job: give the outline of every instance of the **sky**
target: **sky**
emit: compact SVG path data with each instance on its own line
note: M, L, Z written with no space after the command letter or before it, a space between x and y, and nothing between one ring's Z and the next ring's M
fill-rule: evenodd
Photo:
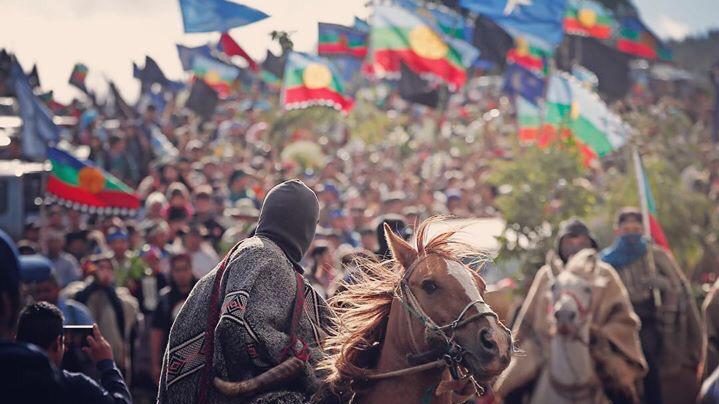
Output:
M106 90L108 78L115 81L126 99L135 100L140 86L132 76L132 61L142 65L145 55L152 55L170 79L185 79L174 44L198 45L217 40L219 34L184 34L178 0L35 0L0 0L2 15L0 26L0 48L4 47L15 53L27 71L37 62L43 90L54 89L56 99L62 103L81 96L80 91L67 84L73 65L80 61L89 67L88 86L102 94ZM313 51L316 44L318 21L350 25L355 15L366 19L370 11L365 5L368 0L243 0L243 4L260 9L271 17L251 25L230 30L232 37L257 60L262 60L267 48L277 53L280 47L269 38L269 33L274 30L291 31L296 50ZM719 28L719 0L634 0L647 24L662 38L680 39L687 35L702 33L711 28Z

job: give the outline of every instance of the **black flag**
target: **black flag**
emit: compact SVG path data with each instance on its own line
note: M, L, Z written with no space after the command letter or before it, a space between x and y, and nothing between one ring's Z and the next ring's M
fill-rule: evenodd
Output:
M402 63L401 66L401 77L399 81L398 88L400 96L407 101L427 106L433 108L437 108L439 101L439 92L437 88L433 88L429 83Z
M40 87L40 81L37 66L35 63L30 73L27 74L28 81L30 85L33 89Z
M262 62L261 67L281 80L284 76L284 72L286 61L286 56L276 56L271 52L268 49L265 60Z
M127 119L136 119L137 115L136 111L125 101L114 82L110 81L109 85L112 95L114 99L114 103L116 114L121 117Z
M609 99L614 100L624 97L631 88L630 66L631 56L620 52L608 46L593 38L570 36L568 41L563 44L567 49L569 60L560 60L559 56L564 52L558 51L558 67L571 72L571 64L576 63L594 72L598 79L598 91Z
M481 15L478 15L475 21L475 27L472 44L480 51L480 59L484 60L488 60L495 63L502 69L506 66L506 55L508 51L514 47L514 40L507 32L489 18Z
M203 80L199 78L196 78L192 86L190 94L185 104L185 106L206 120L210 118L214 112L219 100L218 93Z

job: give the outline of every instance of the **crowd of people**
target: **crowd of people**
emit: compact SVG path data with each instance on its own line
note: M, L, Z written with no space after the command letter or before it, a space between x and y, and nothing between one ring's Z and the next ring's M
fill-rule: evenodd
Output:
M284 112L256 107L262 97L275 101L276 95L255 91L223 100L209 121L201 119L171 100L163 105L146 104L137 118L119 117L96 105L73 103L78 124L66 129L65 137L71 145L89 147L89 159L135 189L144 206L134 218L91 215L56 205L47 206L44 219L29 218L17 247L24 259L21 268L22 297L28 306L20 321L31 323L38 318L62 319L65 325L97 325L95 339L103 348L90 347L90 359L78 351L52 357L63 368L93 375L112 385L119 369L138 402L153 402L161 375L162 358L175 317L196 283L213 269L234 245L255 233L266 193L277 183L297 177L316 193L320 207L316 235L300 265L306 267L305 278L323 298L329 297L350 278L354 257L385 259L390 257L380 224L389 223L408 240L415 224L434 215L449 215L462 218L502 217L496 202L502 184L488 182L494 160L522 158L516 146L516 123L510 101L492 87L475 84L467 90L452 97L445 112L408 104L393 93L378 102L373 91L358 92L358 97L375 102L396 127L392 133L376 134L381 140L373 142L353 136L352 127L338 122L307 123L307 127L282 131L274 122ZM615 106L620 112L663 115L678 108L705 132L708 145L709 111L705 102L688 103L681 98L643 94ZM647 300L644 283L636 283L628 270L619 272L643 325L658 319L640 311ZM719 167L709 151L701 167L709 167L705 192L716 200L719 183ZM617 247L604 258L618 270L635 262L627 262L626 251ZM52 353L58 350L55 332L44 340L25 339ZM0 150L2 158L18 158L20 139ZM691 300L675 298L669 314L694 306ZM652 361L664 355L647 356L649 375L659 384L657 365ZM671 262L657 261L657 266L671 268L668 280L682 288ZM307 148L304 158L288 157L284 150ZM635 212L617 226L629 221L642 223L641 215ZM165 138L170 146L156 147L159 138ZM588 179L599 182L603 177L589 173ZM105 339L112 352L92 353L103 350ZM34 302L48 302L58 309ZM104 360L114 358L113 367ZM129 397L121 390L118 397Z

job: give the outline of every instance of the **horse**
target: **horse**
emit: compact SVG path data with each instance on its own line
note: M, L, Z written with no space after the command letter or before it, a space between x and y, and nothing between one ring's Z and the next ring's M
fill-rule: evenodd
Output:
M384 231L393 259L384 263L364 262L354 283L329 301L336 310L338 324L323 345L327 358L319 366L320 372L326 372L325 388L353 403L376 403L398 401L410 403L444 403L463 402L485 389L508 366L513 348L511 334L484 300L485 283L479 275L462 263L465 257L477 254L471 248L451 239L457 231L448 231L426 240L429 225L436 220L426 220L418 227L415 247L405 241L385 225Z
M595 370L595 366L590 350L590 333L593 320L593 283L591 279L597 266L592 264L588 277L582 276L575 271L565 270L551 277L551 305L548 310L553 321L548 362L542 371L538 380L530 401L531 404L602 404L610 402L603 392L601 381Z

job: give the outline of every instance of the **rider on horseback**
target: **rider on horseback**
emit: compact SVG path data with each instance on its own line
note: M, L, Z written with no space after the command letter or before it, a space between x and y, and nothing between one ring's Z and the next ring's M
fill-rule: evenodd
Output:
M158 399L158 403L301 403L306 401L315 389L317 381L313 368L320 357L319 345L325 334L323 329L330 312L324 301L302 279L300 261L312 242L319 215L319 206L315 193L299 181L293 180L277 185L266 196L255 235L237 244L216 268L198 282L185 302L172 327L164 358Z
M556 250L547 253L547 263L537 273L516 320L512 331L519 343L519 349L525 353L514 359L495 386L497 395L506 398L505 402L514 402L525 394L531 394L536 381L547 362L546 352L550 351L549 342L553 335L548 310L551 301L550 286L552 279L567 268L571 258L586 249L591 249L592 259L580 265L597 265L586 272L596 274L592 282L597 285L592 305L586 309L591 311L593 322L590 332L590 350L596 371L606 395L615 402L635 402L638 398L637 385L646 372L646 364L639 341L639 322L633 310L627 293L619 277L612 267L598 260L596 251L597 245L585 224L575 219L563 223L557 239Z

